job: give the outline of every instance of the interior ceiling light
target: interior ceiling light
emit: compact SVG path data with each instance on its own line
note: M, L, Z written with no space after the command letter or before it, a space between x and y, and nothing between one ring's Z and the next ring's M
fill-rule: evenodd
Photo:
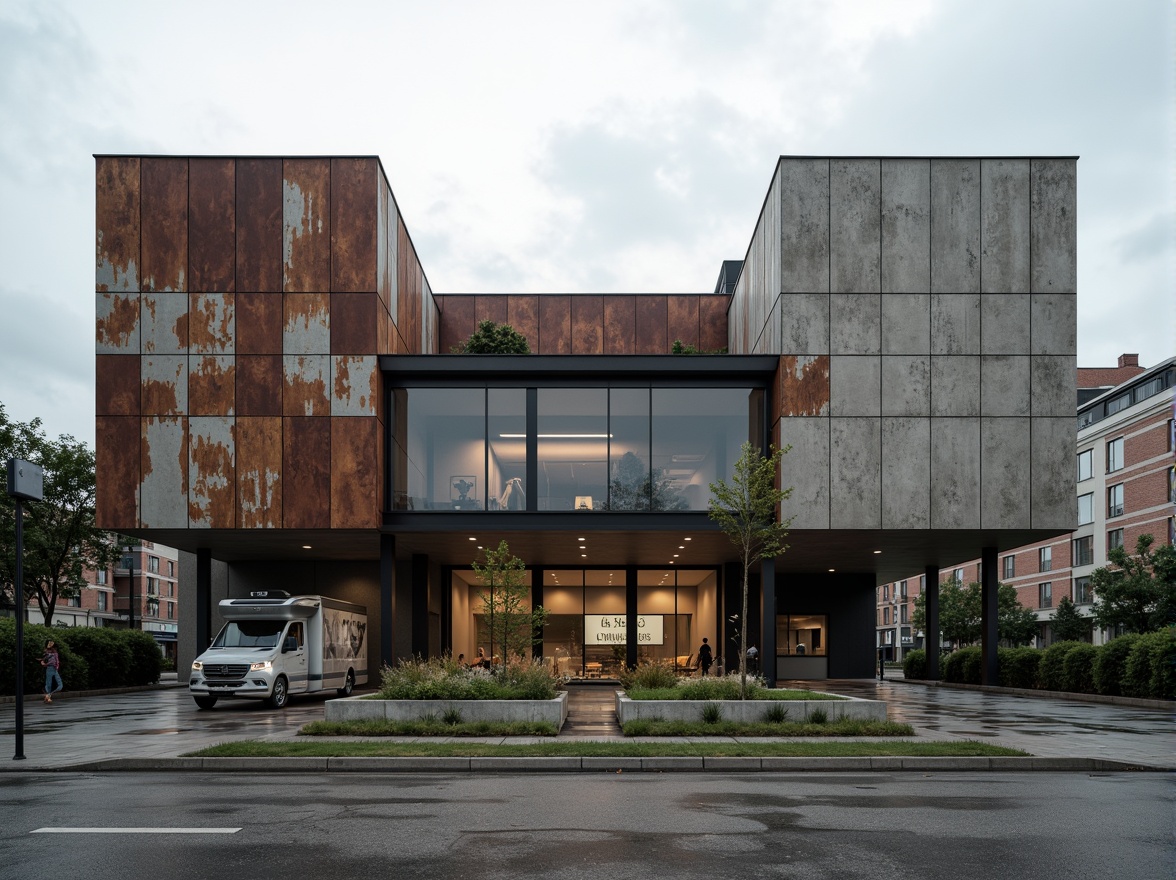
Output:
M608 433L540 433L535 436L540 439L608 439L614 436ZM526 439L528 434L522 433L500 433L500 439Z
M312 545L302 545L302 549L312 549Z
M684 549L684 545L679 545L679 548L677 549Z
M683 463L703 462L704 456L700 454L676 454L671 456L672 462Z
M873 551L874 555L879 555L883 552L880 550L877 550Z
M685 537L684 540L686 541L690 541L693 539L690 537Z
M469 537L468 540L472 542L477 540L476 539L475 537L474 537Z
M679 554L674 554L674 558L677 558L681 555Z
M833 572L836 570L833 568L829 568L828 570L829 572Z

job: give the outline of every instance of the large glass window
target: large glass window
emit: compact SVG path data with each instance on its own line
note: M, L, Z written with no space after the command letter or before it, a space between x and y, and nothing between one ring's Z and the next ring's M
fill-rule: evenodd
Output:
M1080 566L1093 564L1093 536L1085 536L1074 539L1073 544L1073 565Z
M400 506L416 510L482 510L485 505L485 389L439 389L413 389L406 395L407 413L405 421L406 465L406 497Z
M488 452L487 459L487 509L519 511L526 509L526 498L530 489L526 480L526 390L519 388L492 388L487 391Z
M1121 437L1107 442L1106 447L1106 469L1108 473L1122 469L1124 466L1124 438Z
M608 419L607 388L576 389L538 389L538 510L603 510L607 504Z
M609 396L610 434L609 469L609 499L608 506L610 510L648 510L650 506L650 477L649 460L650 438L650 388L613 388Z
M1094 519L1093 493L1088 493L1078 497L1077 501L1078 505L1078 524L1080 525L1092 523Z
M827 655L827 615L795 615L777 615L777 652L781 655L789 655L802 656L806 655L823 656Z
M1093 450L1088 449L1078 453L1077 459L1077 480L1081 481L1092 478L1092 460Z
M696 388L654 388L652 392L652 448L653 510L706 510L709 502L709 483L730 477L743 445L749 438L749 393L748 389Z
M1108 517L1115 517L1123 515L1124 511L1124 484L1117 484L1108 488L1108 504L1107 513Z

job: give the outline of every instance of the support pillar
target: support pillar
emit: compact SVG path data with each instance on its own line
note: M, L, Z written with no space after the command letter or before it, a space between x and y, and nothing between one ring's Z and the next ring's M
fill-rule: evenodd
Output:
M211 586L212 572L211 548L199 548L196 552L196 589L195 654L199 655L208 649L212 639L211 622L212 590Z
M412 645L411 650L414 657L429 657L429 647L428 556L423 554L413 554L411 560L411 637Z
M998 591L997 568L998 563L996 547L983 547L981 557L981 593L982 659L981 684L996 686L999 681L997 648L998 644Z
M926 657L926 675L928 680L938 680L940 676L940 650L939 597L939 571L937 566L926 566L924 574L924 597L925 625L924 646Z
M638 569L634 566L626 566L626 665L628 669L636 668L638 661Z
M764 558L761 563L760 617L761 627L761 635L759 649L759 663L767 686L773 689L776 685L777 654L776 637L776 609L775 558Z
M380 534L380 567L379 571L380 611L380 658L382 666L392 666L395 658L395 646L393 621L396 613L395 595L396 573L395 535Z

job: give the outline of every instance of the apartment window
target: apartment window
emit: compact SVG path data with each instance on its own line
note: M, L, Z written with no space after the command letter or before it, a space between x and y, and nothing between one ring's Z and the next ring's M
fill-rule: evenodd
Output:
M96 596L97 600L97 611L102 612L106 612L108 609L108 594L103 591L99 591Z
M168 577L173 578L175 577L175 563L172 559L167 562L167 573Z
M159 596L159 582L158 578L150 577L146 577L147 587L147 595L152 596Z
M1093 536L1085 536L1073 540L1073 549L1074 565L1079 566L1093 564Z
M65 604L69 607L81 608L81 598L79 593L79 595L68 597Z
M1049 582L1039 584L1039 608L1045 608L1052 607L1052 584Z
M890 621L890 610L889 606L883 608L883 625L889 625Z
M962 584L964 580L964 572L963 568L957 568L953 570L952 580L957 584Z
M1107 532L1107 549L1108 553L1112 550L1123 546L1123 528L1111 530Z
M171 602L167 602L167 618L174 620L175 618L175 603Z
M159 573L159 558L154 556L148 556L147 565L148 571L152 573Z
M1166 431L1167 445L1166 450L1171 453L1176 445L1176 419L1169 419L1167 423L1167 433Z
M883 586L883 601L889 601L890 590L890 586L891 585L887 584Z
M908 594L908 582L904 580L900 582L900 586L901 598L905 600Z
M1006 581L1015 577L1015 555L1009 555L1002 558L1002 578Z
M900 605L900 622L904 624L908 623L908 605Z
M1088 450L1078 453L1077 460L1077 478L1078 482L1092 478L1092 462L1093 450Z
M107 571L104 569L96 571L96 576L95 583L98 585L107 585Z
M1052 570L1052 547L1047 547L1039 548L1039 571L1044 572Z
M1107 474L1122 469L1124 466L1123 452L1124 448L1124 438L1120 437L1107 442L1106 447L1106 466Z
M921 575L919 580L919 584L920 592L921 593L925 591L926 585L926 575Z
M1108 500L1107 513L1108 517L1114 517L1121 516L1124 512L1124 484L1117 484L1108 488Z
M175 598L175 584L170 582L167 585L167 593L168 597Z
M1165 387L1165 375L1159 375L1137 386L1133 390L1134 398L1135 402L1139 402L1163 391Z
M147 616L158 618L159 614L159 599L153 597L148 599L146 604Z
M1094 522L1093 493L1088 493L1078 497L1078 524L1082 525Z
M1082 576L1074 579L1073 590L1073 601L1077 604L1089 604L1091 600L1090 576Z
M1176 504L1176 466L1169 469L1169 480L1168 495L1169 503Z
M1131 405L1131 393L1128 391L1108 401L1106 405L1106 412L1108 416L1127 408Z

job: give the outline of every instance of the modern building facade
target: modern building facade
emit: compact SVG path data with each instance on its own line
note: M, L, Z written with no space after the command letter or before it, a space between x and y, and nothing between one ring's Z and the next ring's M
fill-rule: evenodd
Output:
M527 564L532 601L552 614L537 653L569 677L593 678L648 657L689 665L703 636L728 656L739 593L735 551L706 515L710 481L728 477L742 443L789 445L780 480L794 489L780 514L792 518L791 547L756 571L749 626L770 676L808 678L871 675L874 586L902 572L1015 547L1072 531L1076 285L1075 158L780 158L743 261L725 261L715 293L443 295L432 292L380 162L374 157L299 158L99 156L97 160L97 447L100 525L179 547L185 589L180 668L215 631L215 600L267 587L326 594L368 606L371 666L416 654L473 653L485 637L471 560L503 539ZM446 353L484 318L510 322L532 343L530 356L471 356ZM674 340L727 354L670 355Z

